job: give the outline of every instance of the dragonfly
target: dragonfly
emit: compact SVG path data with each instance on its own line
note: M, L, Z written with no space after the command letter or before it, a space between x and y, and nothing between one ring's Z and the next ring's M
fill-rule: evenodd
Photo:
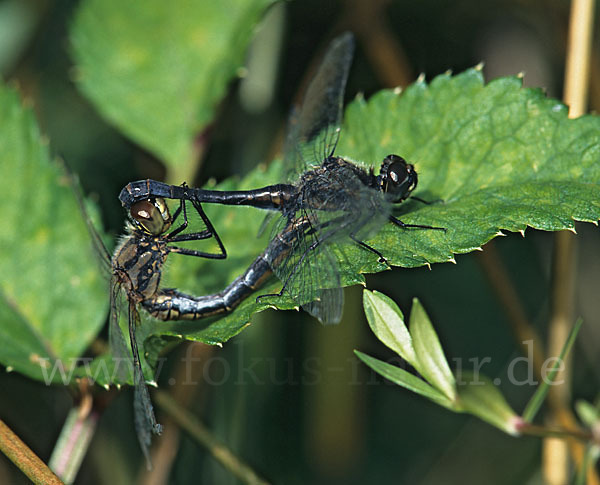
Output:
M197 298L172 290L161 294L162 306L156 300L145 307L156 314L191 319L228 310L235 306L273 272L283 283L280 293L261 295L259 299L287 294L300 303L305 310L326 324L338 323L341 319L343 303L339 266L333 250L334 243L339 252L341 245L336 243L350 241L376 255L382 263L386 261L381 251L364 242L388 221L403 229L415 228L445 231L445 228L415 224L406 224L392 214L392 207L403 202L409 197L427 203L411 194L419 183L415 167L398 155L389 155L383 159L378 175L350 161L334 155L341 129L343 98L354 49L353 34L344 33L332 42L307 90L299 112L292 115L286 145L284 161L288 182L252 190L234 191L221 191L170 185L149 179L133 182L124 187L119 197L124 208L149 196L230 205L244 205L280 212L280 217L273 225L269 247L251 264L248 271L220 293Z
M194 320L230 312L236 308L243 300L263 286L273 273L273 269L286 264L288 275L280 292L257 296L257 302L264 298L283 295L289 282L300 274L296 269L301 267L303 258L311 264L311 248L307 242L317 234L322 234L328 226L344 224L339 218L321 223L322 227L316 226L309 217L303 216L295 219L284 227L282 231L272 238L266 249L253 261L246 271L220 292L199 297L181 292L174 288L160 289L154 298L143 301L142 304L148 313L161 320ZM339 286L333 286L327 282L326 277L316 280L322 272L322 267L307 283L304 279L303 299L313 294L313 300L302 305L304 309L325 324L334 324L340 321L343 302L343 294ZM408 165L404 177L398 185L402 185L406 191L405 198L417 186L410 180L417 173L409 170ZM403 161L395 159L394 154L386 157L386 163L398 163L402 165ZM337 278L336 267L330 267L330 274ZM380 254L378 251L365 244L368 249ZM404 227L430 227L407 225L402 223ZM304 250L298 250L299 244L304 244ZM297 259L290 259L294 251ZM334 285L339 284L339 279L334 279Z
M109 339L118 377L121 382L127 382L132 368L122 364L132 361L134 389L134 421L139 442L149 468L151 468L149 449L152 434L161 434L162 426L157 422L142 368L136 336L136 331L141 321L138 307L158 297L163 267L169 253L175 253L213 259L222 259L226 257L226 251L212 224L198 202L191 201L202 220L206 229L198 232L184 232L188 225L186 201L182 200L172 216L165 199L158 197L152 197L130 204L126 226L126 234L111 255L92 223L86 210L82 196L74 179L74 187L78 203L92 238L93 244L104 268L110 275L110 298ZM175 242L205 240L213 237L219 247L218 254L174 246ZM119 323L121 308L127 306L130 353ZM176 222L181 215L183 220L177 227Z

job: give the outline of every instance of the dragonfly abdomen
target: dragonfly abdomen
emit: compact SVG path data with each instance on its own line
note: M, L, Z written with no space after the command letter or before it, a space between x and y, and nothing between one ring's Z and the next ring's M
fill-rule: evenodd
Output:
M204 203L215 203L227 205L246 205L261 209L274 210L280 210L288 204L294 197L297 192L296 186L289 184L275 184L258 189L237 191L225 191L196 189L192 189L197 202Z
M175 289L163 289L158 291L156 295L141 302L145 309L154 317L161 320L193 320L229 312L235 308L246 298L264 284L272 273L269 265L261 254L253 263L243 275L237 278L221 292L215 294L198 297L185 294Z

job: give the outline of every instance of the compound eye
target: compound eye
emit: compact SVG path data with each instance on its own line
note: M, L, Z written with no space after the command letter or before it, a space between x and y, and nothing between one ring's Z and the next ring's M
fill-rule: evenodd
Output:
M391 183L397 186L405 184L409 178L409 172L408 168L406 164L402 162L393 162L389 167L388 171L388 175Z
M150 199L133 203L130 209L130 215L134 222L146 232L153 235L158 235L165 231L168 226L158 205L155 200Z
M388 155L383 162L381 171L382 181L382 189L385 193L387 199L395 203L401 202L407 198L417 185L417 176L413 165L407 163L402 157L395 155Z

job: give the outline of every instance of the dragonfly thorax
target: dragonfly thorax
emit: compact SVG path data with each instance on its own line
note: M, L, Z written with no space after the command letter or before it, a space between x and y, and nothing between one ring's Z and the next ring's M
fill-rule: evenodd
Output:
M130 217L135 227L147 235L157 236L168 230L172 223L172 218L166 202L163 198L152 198L136 202L130 206Z
M394 203L398 203L408 198L412 191L416 188L418 181L418 177L413 165L408 163L400 156L391 154L385 157L382 163L379 176L378 175L379 188L386 196L388 200Z

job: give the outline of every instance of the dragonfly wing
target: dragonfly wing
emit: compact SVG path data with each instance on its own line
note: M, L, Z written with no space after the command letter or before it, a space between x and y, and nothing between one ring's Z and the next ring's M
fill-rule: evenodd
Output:
M272 241L293 229L292 237L288 237L291 248L284 257L274 258L272 265L275 273L284 284L284 291L324 323L337 323L341 317L343 298L338 260L331 248L336 243L336 251L343 253L345 244L353 244L353 240L362 241L373 235L386 221L391 207L379 191L368 186L363 179L368 175L359 168L343 160L333 159L314 170L306 172L302 177L296 206L281 217L272 234Z
M276 212L272 211L267 213L261 224L258 231L257 232L257 238L260 238L264 233L267 227L274 223L273 222L275 217L279 216L280 215Z
M86 208L79 181L76 175L69 172L71 185L81 214L85 222L92 240L93 246L97 257L103 270L107 274L111 274L110 260L111 262L111 256L94 225Z
M157 423L150 397L143 373L140 360L136 337L136 329L139 324L140 318L134 301L129 300L129 331L131 347L133 356L134 390L134 418L136 430L140 444L142 450L147 462L148 468L151 469L151 463L149 451L152 434L160 434L162 430L161 425Z
M341 319L343 311L344 294L342 288L338 287L339 288L331 288L321 289L318 291L319 295L315 300L309 303L302 305L303 309L317 319L324 325L334 325L339 323Z
M343 99L348 75L354 51L354 38L352 34L347 32L332 41L314 77L308 87L299 110L293 112L290 118L285 150L285 163L288 181L294 181L300 174L320 163L334 152L339 136L342 117Z
M312 315L319 319L323 324L335 324L339 322L342 314L343 298L337 260L327 245L327 238L329 233L323 231L318 225L318 220L312 221L305 211L300 211L300 216L291 222L282 217L274 230L275 234L272 239L283 237L289 243L289 250L273 260L271 264L275 273L283 283L283 291Z
M110 287L110 302L109 341L115 372L116 381L121 384L132 382L131 375L131 354L128 349L126 341L120 326L119 321L123 304L123 298L120 286L113 277Z

